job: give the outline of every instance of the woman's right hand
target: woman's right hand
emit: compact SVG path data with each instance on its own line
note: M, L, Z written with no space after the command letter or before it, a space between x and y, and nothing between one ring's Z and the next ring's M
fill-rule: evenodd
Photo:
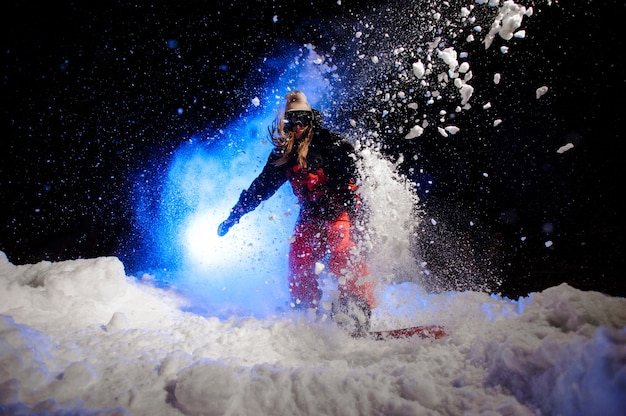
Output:
M218 236L222 237L228 233L229 229L239 221L237 218L232 218L234 217L230 216L218 226Z

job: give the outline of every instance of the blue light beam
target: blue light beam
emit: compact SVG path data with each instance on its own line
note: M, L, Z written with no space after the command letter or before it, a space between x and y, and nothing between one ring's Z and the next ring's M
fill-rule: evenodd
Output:
M231 207L237 202L240 192L248 186L261 170L273 146L269 139L267 129L272 123L288 90L301 89L306 92L312 105L316 107L330 100L332 71L310 45L297 50L295 59L282 63L286 69L278 79L269 83L263 98L251 97L250 106L240 120L225 128L208 140L200 138L211 136L200 132L195 138L185 141L172 156L166 176L158 186L161 192L155 195L142 190L143 198L159 198L155 214L149 214L145 202L138 204L137 217L149 230L151 248L148 257L166 272L168 282L186 295L190 302L188 308L197 312L227 317L233 314L263 316L288 309L287 256L289 241L298 213L297 202L289 186L284 186L271 198L253 212L248 214L223 237L217 237L217 227L228 215Z

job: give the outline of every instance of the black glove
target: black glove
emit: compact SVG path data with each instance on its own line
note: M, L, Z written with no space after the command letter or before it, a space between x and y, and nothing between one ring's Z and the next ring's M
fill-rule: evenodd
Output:
M226 235L230 228L234 225L238 223L240 218L237 216L233 216L232 213L229 217L218 226L218 230L217 232L220 237Z

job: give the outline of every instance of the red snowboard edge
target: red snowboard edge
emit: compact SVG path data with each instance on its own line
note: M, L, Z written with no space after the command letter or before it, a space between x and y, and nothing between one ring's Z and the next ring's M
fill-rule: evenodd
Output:
M367 336L374 338L376 340L395 339L410 338L408 337L418 336L425 339L427 338L438 339L447 335L443 327L438 325L426 325L424 326L417 326L398 329L375 331L371 331L367 333Z

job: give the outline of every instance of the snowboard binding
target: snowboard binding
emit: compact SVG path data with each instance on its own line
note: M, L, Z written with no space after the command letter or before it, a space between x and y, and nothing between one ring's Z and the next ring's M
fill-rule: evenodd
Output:
M340 327L354 337L360 337L364 336L370 331L371 309L364 299L352 296L342 298L337 302L332 303L331 317L336 323Z

